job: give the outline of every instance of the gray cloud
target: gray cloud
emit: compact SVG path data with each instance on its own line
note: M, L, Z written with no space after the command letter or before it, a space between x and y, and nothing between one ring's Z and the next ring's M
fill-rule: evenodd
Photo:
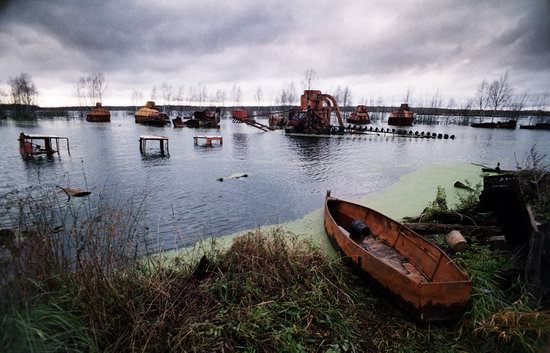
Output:
M238 83L251 92L256 85L271 85L265 91L279 89L284 82L299 81L305 68L313 68L319 72L321 86L327 88L339 84L357 85L356 97L392 93L390 89L403 91L407 86L430 87L461 97L472 95L483 78L493 79L506 70L523 81L517 83L536 90L550 89L544 86L550 77L548 63L550 59L550 3L546 1L467 1L453 0L408 2L395 0L349 1L337 3L332 1L308 2L253 1L225 2L211 0L169 1L87 1L67 0L33 1L0 1L0 80L26 71L36 78L38 86L48 86L42 96L42 104L48 105L48 96L63 89L67 98L78 77L88 72L100 71L117 80L115 87L123 88L124 94L136 87L143 89L165 81L173 85L204 83L211 86L230 86ZM112 92L118 102L124 104L122 93Z

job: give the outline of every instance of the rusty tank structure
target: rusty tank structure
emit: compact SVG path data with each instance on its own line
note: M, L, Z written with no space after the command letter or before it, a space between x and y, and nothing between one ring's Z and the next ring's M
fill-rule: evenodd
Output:
M368 124L371 122L370 119L369 114L365 105L358 105L355 109L350 115L348 119L347 117L347 122L353 124Z
M328 94L324 94L319 90L305 90L301 97L299 109L290 109L288 122L285 131L289 133L322 134L343 133L345 128L341 112L337 103L334 97ZM331 120L332 112L335 112L338 125L336 126L331 125Z
M154 101L148 101L145 106L139 109L134 115L136 123L144 124L146 125L163 126L171 123L167 115L159 111L156 106Z
M101 103L97 101L95 108L94 108L89 112L87 114L86 120L89 122L110 122L111 115L109 110L103 108Z
M412 126L414 119L414 114L406 103L403 103L398 110L391 112L388 121L388 125L403 126Z

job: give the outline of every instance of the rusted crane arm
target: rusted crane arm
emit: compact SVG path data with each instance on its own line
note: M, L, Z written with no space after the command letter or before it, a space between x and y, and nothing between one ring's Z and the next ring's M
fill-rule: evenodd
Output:
M338 122L340 127L344 127L345 125L343 120L341 114L339 107L335 99L335 98L330 95L325 94L324 93L323 98L329 101L331 103L328 105L332 105L335 109L336 114Z

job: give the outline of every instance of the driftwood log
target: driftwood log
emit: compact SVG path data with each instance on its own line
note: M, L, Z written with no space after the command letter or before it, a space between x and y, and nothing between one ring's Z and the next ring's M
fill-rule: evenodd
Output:
M434 234L446 234L453 230L457 230L466 236L479 238L480 239L488 239L489 237L503 234L501 228L496 226L480 226L457 224L446 224L424 223L405 223L405 225L421 235Z
M423 220L436 221L442 223L449 224L453 224L474 225L487 223L489 221L485 218L481 217L477 215L466 215L458 213L459 212L441 210L432 208L426 208L421 215L413 217L407 217L404 219L408 222L413 223L422 222Z

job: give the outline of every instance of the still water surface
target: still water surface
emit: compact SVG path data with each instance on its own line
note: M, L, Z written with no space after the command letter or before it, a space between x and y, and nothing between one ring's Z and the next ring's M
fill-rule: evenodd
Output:
M258 226L281 223L299 218L322 205L325 192L330 188L337 197L356 199L390 186L402 176L427 165L451 162L479 163L493 166L500 162L503 169L516 167L516 159L520 161L535 143L539 152L550 155L550 131L481 129L455 125L416 125L412 130L448 133L456 135L456 140L411 139L371 135L358 137L315 137L289 136L280 131L265 133L245 125L232 123L230 119L223 119L219 130L158 128L135 124L133 116L122 112L112 112L112 123L88 123L84 119L62 118L27 121L0 120L0 194L38 184L85 187L96 193L101 190L121 198L138 198L146 202L145 218L166 249L188 245L203 237L223 235ZM67 154L62 142L61 156L50 159L25 160L19 155L17 139L20 132L60 135L70 137L71 156ZM140 155L138 139L140 135L164 135L170 138L170 157L162 157L155 153L158 144L150 142L147 156ZM192 136L219 133L224 137L223 145L210 148L194 146ZM247 178L216 180L236 173L247 173ZM377 123L385 128L385 123Z

